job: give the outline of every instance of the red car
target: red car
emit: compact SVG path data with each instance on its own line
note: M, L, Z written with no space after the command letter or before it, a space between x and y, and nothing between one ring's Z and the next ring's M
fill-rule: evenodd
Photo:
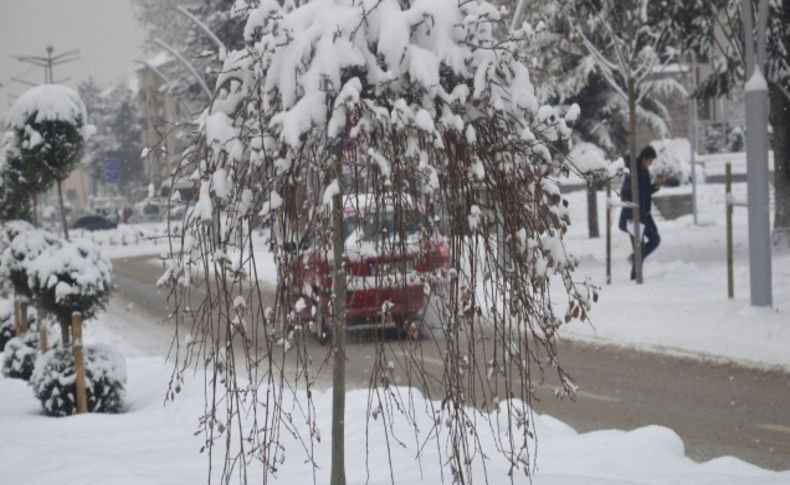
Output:
M410 323L421 319L428 304L429 295L424 275L448 267L448 249L438 231L432 230L424 213L413 203L404 204L408 209L401 207L397 210L390 204L373 204L373 195L347 196L344 218L344 231L346 239L347 286L346 315L348 328L379 326L384 322L405 329ZM332 328L330 303L333 289L333 253L330 247L316 248L315 232L309 229L300 244L301 253L295 261L294 273L301 290L295 300L294 307L301 321L313 322L311 329L321 343L328 341ZM402 200L410 202L404 195Z

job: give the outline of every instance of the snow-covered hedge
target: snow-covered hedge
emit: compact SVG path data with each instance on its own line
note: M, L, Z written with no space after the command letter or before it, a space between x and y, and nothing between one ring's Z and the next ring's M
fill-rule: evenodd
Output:
M32 228L27 228L17 234L0 256L0 278L9 279L17 295L32 296L31 290L28 281L28 265L46 250L59 247L63 243L61 239L43 230Z
M27 333L20 337L14 337L7 342L2 357L2 375L9 378L16 378L25 380L29 380L33 372L38 353L39 345L39 333L34 323L28 327Z
M36 303L63 324L69 324L73 312L81 312L84 320L92 318L96 312L104 308L109 300L112 287L112 270L110 261L103 256L97 246L84 240L48 247L34 260L27 265L28 283Z
M25 221L17 220L3 222L0 228L0 287L5 287L10 284L10 270L5 262L3 256L5 252L10 246L13 240L21 233L34 229L32 225ZM15 263L11 262L12 265L15 266ZM1 199L0 203L4 203Z
M657 157L650 169L651 174L656 177L661 176L667 177L668 180L667 185L673 186L687 184L691 180L690 144L688 140L684 138L671 139L655 140L649 144L657 151Z
M84 347L88 412L115 413L122 411L127 377L125 363L122 355L110 347L97 345ZM68 416L76 413L76 393L74 360L72 350L58 348L49 351L38 359L30 382L33 387L35 395L40 401L46 414L53 416Z

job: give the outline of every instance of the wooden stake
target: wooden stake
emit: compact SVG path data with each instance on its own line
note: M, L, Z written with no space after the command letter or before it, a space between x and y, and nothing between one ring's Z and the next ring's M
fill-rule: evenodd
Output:
M70 342L70 336L69 327L66 323L60 322L61 332L62 346L64 349L69 346Z
M39 347L42 354L48 351L48 335L46 321L46 312L41 306L37 306L37 318L39 333Z
M727 267L728 289L728 299L734 299L734 281L733 258L733 233L732 220L733 208L731 188L732 182L731 165L728 161L725 170L726 209L726 249Z
M85 379L85 371L83 353L83 348L81 330L81 314L75 311L72 316L72 325L73 341L72 348L74 356L75 374L75 379L77 398L77 410L78 414L82 414L87 413L87 399Z
M14 309L15 329L15 333L16 337L21 337L22 333L21 326L21 302L19 298L16 298L14 302Z
M20 327L21 335L23 335L27 332L28 328L28 303L23 300L20 303L20 314L21 318L20 323Z

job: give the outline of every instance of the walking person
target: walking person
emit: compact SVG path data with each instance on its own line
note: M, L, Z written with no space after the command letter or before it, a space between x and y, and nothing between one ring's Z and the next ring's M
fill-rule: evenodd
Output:
M661 241L656 224L651 215L652 196L666 181L666 177L658 177L654 184L651 180L649 168L657 156L655 149L648 144L640 153L637 159L637 178L639 198L638 204L640 217L640 225L642 240L642 262L658 247ZM633 209L629 207L623 207L619 221L619 229L629 234L633 247L635 248L633 221ZM631 185L631 174L627 174L624 179L620 194L622 201L629 202L633 201ZM634 253L628 257L631 264L631 280L636 280ZM629 161L626 156L626 165L630 166Z

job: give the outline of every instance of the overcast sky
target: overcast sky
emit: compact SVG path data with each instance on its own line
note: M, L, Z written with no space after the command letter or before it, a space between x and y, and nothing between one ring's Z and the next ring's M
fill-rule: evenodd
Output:
M113 82L126 80L135 68L134 60L140 58L144 31L134 18L130 0L0 0L0 85L0 120L13 101L8 95L20 95L28 86L12 81L11 76L19 77L40 84L44 79L43 69L13 59L11 55L46 55L46 45L53 45L56 54L73 49L80 49L80 59L72 63L54 67L55 80L71 77L65 84L75 87L80 82L92 76L100 85L106 86Z

